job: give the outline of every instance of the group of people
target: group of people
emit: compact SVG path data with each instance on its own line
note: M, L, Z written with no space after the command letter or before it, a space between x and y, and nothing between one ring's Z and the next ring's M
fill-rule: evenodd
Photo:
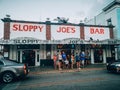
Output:
M55 53L53 56L54 66L55 69L57 69L57 66L59 70L61 70L65 68L69 68L73 69L74 64L76 64L77 69L81 69L81 64L83 68L84 67L85 61L86 59L87 61L87 54L83 51L79 53L81 54L77 53L75 54L77 55L72 54L68 55L70 54L66 54L63 50L63 52L61 52L58 54Z

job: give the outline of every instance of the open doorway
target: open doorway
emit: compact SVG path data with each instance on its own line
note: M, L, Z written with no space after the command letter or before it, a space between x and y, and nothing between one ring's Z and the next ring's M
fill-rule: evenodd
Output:
M95 49L94 52L94 59L95 63L102 63L103 61L103 50L101 49Z
M29 67L30 66L35 66L35 51L31 50L24 50L22 53L22 61L23 63L27 63Z

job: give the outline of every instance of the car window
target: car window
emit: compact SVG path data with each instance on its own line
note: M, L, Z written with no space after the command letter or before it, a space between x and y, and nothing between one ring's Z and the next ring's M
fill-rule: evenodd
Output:
M0 65L4 65L5 64L1 61L0 60Z
M9 60L4 60L5 64L8 65L12 65L19 64L17 62Z

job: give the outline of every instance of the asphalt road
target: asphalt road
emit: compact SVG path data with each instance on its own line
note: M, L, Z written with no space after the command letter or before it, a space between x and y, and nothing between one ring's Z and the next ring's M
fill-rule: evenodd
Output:
M30 73L27 78L21 80L17 80L9 84L6 84L0 83L1 84L0 87L1 90L120 90L120 74L117 74L109 73L105 70L83 70L85 71L75 72L68 72L46 73Z

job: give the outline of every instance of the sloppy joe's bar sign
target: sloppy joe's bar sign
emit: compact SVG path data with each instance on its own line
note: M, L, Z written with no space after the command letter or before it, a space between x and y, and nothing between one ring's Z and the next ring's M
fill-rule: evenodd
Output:
M56 40L62 40L68 38L80 38L80 27L78 26L64 25L52 25L51 28L51 39Z
M31 37L39 39L46 40L46 28L44 24L40 24L26 23L11 23L10 26L10 39L20 37L27 37L25 36L30 37Z
M97 40L97 39L101 40L110 39L110 35L109 28L101 27L85 27L85 40L89 40L90 38L90 36L93 40Z

